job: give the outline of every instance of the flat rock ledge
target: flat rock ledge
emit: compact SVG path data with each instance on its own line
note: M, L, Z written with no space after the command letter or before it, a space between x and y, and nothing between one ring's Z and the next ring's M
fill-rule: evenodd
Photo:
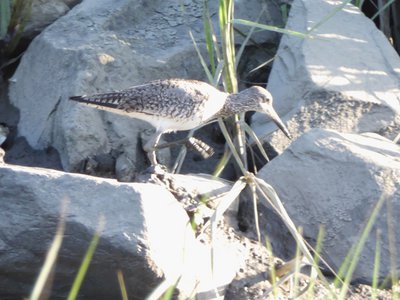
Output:
M148 183L121 183L114 180L97 178L85 175L71 174L58 171L9 165L2 163L0 167L0 229L0 298L20 298L29 295L33 284L43 264L46 252L54 237L62 203L66 202L67 212L65 217L66 227L61 250L58 256L52 289L52 299L65 298L71 286L87 247L98 226L100 217L106 221L100 240L80 293L83 299L114 299L120 292L116 272L121 270L124 276L130 299L142 299L156 288L163 279L168 280L172 283L181 275L178 286L180 296L184 298L194 292L198 294L198 299L217 299L223 296L225 288L233 279L237 271L243 264L242 252L240 243L220 233L215 234L213 246L214 265L212 270L211 263L211 249L207 241L199 241L191 228L187 213L171 194L163 187ZM196 186L204 186L204 181Z

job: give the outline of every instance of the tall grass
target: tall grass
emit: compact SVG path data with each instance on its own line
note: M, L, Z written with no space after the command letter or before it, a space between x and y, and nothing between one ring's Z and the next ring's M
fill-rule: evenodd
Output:
M386 36L392 43L397 52L400 54L400 2L395 0L382 0L372 1L356 0L355 5L365 12L374 11L376 12L370 17L376 23L378 27ZM369 8L366 7L369 6Z
M65 230L65 218L69 201L65 199L62 203L62 207L56 233L47 253L45 260L38 277L35 283L29 298L31 300L36 300L51 299L50 294L51 296L52 280L54 275L54 271L58 254L61 248L63 237ZM96 248L99 242L100 236L105 224L105 219L101 216L95 233L84 256L80 267L74 280L67 298L69 300L74 300L78 298L79 291L85 277ZM128 298L123 296L126 294L124 283L120 283L123 300ZM117 277L120 280L122 274Z
M61 247L64 233L65 231L65 218L67 207L69 203L68 199L62 200L62 204L59 221L57 227L56 233L50 246L46 256L45 261L42 267L38 277L34 285L29 299L32 300L46 299L49 297L51 289L51 282L54 275L54 270L59 251Z
M388 195L382 195L376 204L373 210L359 239L353 246L344 260L339 270L336 278L334 282L335 285L339 285L339 279L344 278L339 296L340 299L344 299L348 291L349 286L355 269L360 258L361 252L369 235L373 225Z
M20 42L24 28L31 15L31 9L33 0L1 0L0 3L0 70L13 62L21 56L13 57L13 53L16 49Z
M8 29L11 17L11 8L12 0L3 0L1 1L0 2L0 40L3 40L6 36Z
M283 206L278 196L272 187L262 180L255 177L253 173L248 172L247 165L245 158L245 139L244 128L249 128L243 125L244 121L244 115L235 116L235 123L227 123L232 126L235 133L236 144L232 139L222 119L217 120L235 161L243 175L235 184L230 193L224 197L211 219L213 233L216 229L216 225L218 220L230 205L238 196L247 184L253 192L254 205L255 210L257 206L256 202L260 200L259 195L273 207L282 218L297 242L301 252L310 265L312 266L313 258L301 236ZM237 64L235 51L233 26L237 21L234 20L234 2L229 0L225 1L221 0L219 3L219 28L221 39L220 43L216 43L217 38L213 34L212 23L208 13L205 13L206 31L206 39L208 55L210 60L221 57L217 64L223 64L222 71L222 81L225 91L229 93L233 93L237 92L237 79L236 68ZM290 32L284 29L272 27L277 31L304 36L302 33ZM211 71L205 67L205 71L208 76L213 72L215 63L210 61ZM198 51L201 63L205 66L205 60ZM261 240L257 221L255 222L259 240ZM212 82L218 82L214 79L220 75L215 73ZM316 272L312 271L312 276L316 277ZM254 215L257 220L258 212L256 211ZM243 20L239 22L246 23Z
M317 276L328 290L331 298L344 299L349 291L349 286L362 249L384 201L384 196L378 201L358 241L353 247L344 261L335 280L336 285L340 287L339 294L331 288L326 279L318 269L322 240L322 235L318 237L318 241L313 257L309 251L309 247L301 236L287 213L273 188L265 182L248 172L236 144L232 140L223 121L218 119L220 126L235 160L244 176L239 179L232 189L232 194L227 196L212 218L214 225L224 212L247 184L253 189L253 196L262 195L262 197L280 216L297 242L298 250L295 260L294 268L291 273L287 273L289 277L294 274L298 274L302 265L312 266L309 288L313 289L316 284ZM217 59L218 63L223 63L222 81L226 92L234 92L233 86L237 84L236 69L232 68L238 63L235 59L232 24L240 24L292 35L302 38L312 38L311 32L323 24L346 6L351 1L345 1L308 31L304 33L292 31L250 21L231 18L233 14L233 3L229 1L220 1L219 13L220 19L219 23L221 35L221 49L218 48L215 35L213 36L212 24L209 17L204 19L207 24L205 28L207 49L210 61L211 71L205 68L207 74L214 75L212 82L216 83L217 74L214 60ZM378 274L379 266L377 264L373 274L375 287ZM203 68L206 62L198 51ZM281 284L287 278L283 278L278 281L274 280L277 285ZM376 261L380 257L378 247ZM308 296L311 300L313 296L311 291ZM218 60L222 51L222 59ZM295 287L299 280L295 279ZM236 120L241 120L238 115ZM299 290L294 294L299 295ZM258 235L260 230L256 228ZM205 16L210 16L206 12Z
M68 296L66 300L73 300L77 299L80 288L83 282L85 277L91 261L100 239L100 235L104 228L105 224L105 220L103 216L101 216L99 222L98 227L94 235L84 256L81 264L77 274L75 278Z

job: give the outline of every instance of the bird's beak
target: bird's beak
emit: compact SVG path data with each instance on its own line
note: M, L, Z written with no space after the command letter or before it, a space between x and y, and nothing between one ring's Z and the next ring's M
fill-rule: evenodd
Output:
M272 106L271 105L264 109L264 111L274 122L285 135L290 139L292 139L292 137L287 128L278 115Z

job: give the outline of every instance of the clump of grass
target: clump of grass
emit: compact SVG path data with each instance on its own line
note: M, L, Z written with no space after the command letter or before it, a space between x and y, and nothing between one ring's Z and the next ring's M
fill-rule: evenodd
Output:
M211 218L211 228L212 238L217 228L217 224L223 214L228 208L237 198L243 189L248 185L252 191L255 211L254 216L256 219L256 230L258 235L258 239L261 240L260 232L257 220L258 214L257 209L258 194L273 207L282 218L297 242L299 246L299 253L301 252L308 264L312 265L313 259L303 239L292 222L273 188L262 180L256 177L252 173L248 172L245 154L245 129L252 135L254 140L258 141L257 137L252 132L249 126L244 125L244 115L235 116L234 122L226 123L233 128L235 142L231 137L223 120L219 118L218 123L230 149L231 154L243 175L236 182L229 193L224 196ZM231 93L237 93L237 79L236 68L241 55L245 46L245 44L240 48L239 57L235 53L235 48L233 34L233 23L250 24L242 20L237 22L233 17L234 7L234 1L219 1L219 28L221 35L221 41L217 44L217 38L212 27L212 23L207 11L204 16L207 49L210 62L211 70L209 70L195 42L194 43L207 76L212 84L217 85L220 77L222 77L223 86L226 92ZM288 33L294 33L302 36L306 36L306 34L287 31L284 29L273 27L276 31ZM245 40L246 43L254 30L250 30L248 35ZM316 278L316 272L312 270L312 276ZM300 268L300 259L295 268ZM220 173L222 169L218 169L215 173Z
M73 300L77 299L80 288L83 282L85 277L91 261L100 239L100 235L103 230L105 225L105 220L102 216L99 221L98 227L93 237L85 254L80 267L73 283L69 294L66 300Z
M45 260L31 293L29 299L34 300L49 299L51 294L52 282L58 254L61 248L63 237L65 230L65 218L69 202L66 198L62 203L61 211L56 233L47 253ZM100 239L100 235L103 230L105 224L105 220L102 216L99 221L97 229L90 243L77 274L75 278L67 298L69 300L73 300L77 299L80 288L83 282L96 248ZM121 292L124 300L128 299L123 296L126 294L125 286L120 282ZM120 281L120 276L118 278Z
M356 0L354 4L360 9L364 11L370 15L372 20L376 23L378 27L385 35L393 45L397 52L400 54L400 5L399 1L394 0L380 1L372 1Z
M31 13L32 0L2 0L0 3L0 70L6 66L12 63L20 57L18 56L14 58L12 56L22 37L22 34L26 24L30 17Z
M294 268L289 276L294 275L295 297L303 293L298 287L299 281L296 276L300 272L301 266L310 265L312 269L308 287L310 291L308 295L309 299L313 298L313 289L318 278L327 289L332 299L344 299L349 291L349 286L362 249L383 202L383 197L378 201L377 205L373 211L359 240L350 251L338 273L335 282L340 288L338 293L336 289L332 288L319 269L318 263L321 261L326 264L319 254L321 250L323 230L319 236L317 245L313 256L309 253L310 246L305 242L288 215L274 189L268 184L247 171L247 167L243 158L240 146L233 142L223 121L218 119L219 124L229 146L230 151L243 175L234 185L231 191L220 204L212 218L212 233L216 228L217 221L245 187L247 184L252 188L254 200L258 202L257 195L261 196L281 217L295 239L298 247ZM226 92L234 92L237 85L236 69L232 67L237 65L234 46L232 24L240 24L292 35L302 38L312 38L311 33L345 7L351 1L345 1L308 31L304 33L297 32L245 20L233 19L233 1L220 1L219 15L220 15L221 48L219 48L209 15L205 12L206 43L211 69L206 68L205 60L198 51L200 59L210 82L216 85L221 75L224 88ZM234 125L239 124L239 131L236 137L237 141L244 136L240 121L242 116L237 116ZM282 283L286 278L278 280L274 278L274 286ZM375 287L379 268L373 274ZM259 227L256 231L260 240ZM216 70L222 70L220 75ZM274 287L271 291L276 294ZM222 170L217 170L218 175ZM255 218L259 215L255 212Z
M54 274L54 270L59 251L61 247L64 233L65 231L65 219L66 209L69 202L68 200L63 200L62 205L59 221L57 227L56 233L54 237L51 245L47 253L45 260L38 277L35 283L30 296L29 299L32 300L46 299L50 295L51 287L51 280ZM46 296L43 295L46 294Z

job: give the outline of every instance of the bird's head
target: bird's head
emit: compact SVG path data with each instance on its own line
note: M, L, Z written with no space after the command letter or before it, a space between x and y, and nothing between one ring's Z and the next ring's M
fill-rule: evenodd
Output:
M246 97L251 104L250 105L254 107L254 110L260 112L264 113L273 120L276 125L281 129L286 136L290 139L292 138L288 130L276 112L273 107L273 98L271 94L265 89L258 86L254 86L247 89L239 94L245 93Z

